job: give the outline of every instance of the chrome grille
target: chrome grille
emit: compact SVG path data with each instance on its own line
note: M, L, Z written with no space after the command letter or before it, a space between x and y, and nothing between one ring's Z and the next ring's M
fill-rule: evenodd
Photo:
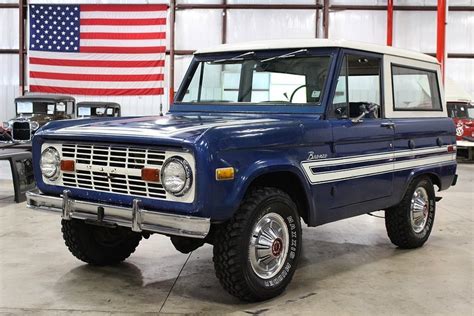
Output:
M62 144L62 159L73 159L75 162L75 172L64 172L62 178L64 186L81 188L100 191L164 199L166 198L166 193L161 183L143 181L141 178L141 169L145 167L161 168L165 157L165 152L157 150L145 148L120 146L110 146L102 144Z
M30 122L25 122L22 121L18 122L14 122L12 125L12 139L16 141L28 141L31 139L31 135Z

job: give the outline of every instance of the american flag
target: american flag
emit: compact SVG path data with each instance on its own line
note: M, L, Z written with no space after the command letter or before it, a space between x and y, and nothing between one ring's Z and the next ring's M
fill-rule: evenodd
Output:
M110 4L73 5L34 4L30 6L29 67L29 91L34 92L63 93L79 95L163 95L164 66L165 60L166 17L168 6L163 4L147 5L116 5Z

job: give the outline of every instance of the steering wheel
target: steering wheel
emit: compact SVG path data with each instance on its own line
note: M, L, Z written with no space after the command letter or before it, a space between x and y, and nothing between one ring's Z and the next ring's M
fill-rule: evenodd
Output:
M297 91L301 89L302 88L307 86L308 85L304 84L300 86L295 89L292 93L290 97L289 102L292 103L294 97Z

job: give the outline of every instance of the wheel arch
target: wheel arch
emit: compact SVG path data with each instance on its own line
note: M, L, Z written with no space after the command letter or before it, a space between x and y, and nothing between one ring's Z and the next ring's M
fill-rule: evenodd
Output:
M304 177L296 167L290 167L288 168L279 168L267 170L263 170L254 173L247 183L245 194L246 194L255 187L275 187L287 193L293 200L297 206L299 214L308 225L314 221L314 204L311 195L311 191Z
M430 179L433 184L437 186L439 192L440 189L441 191L442 186L441 177L437 174L431 170L421 169L420 169L411 173L406 182L407 184L405 188L400 192L401 195L397 198L396 202L397 204L402 200L406 193L411 183L417 178L425 176L426 177Z
M438 187L438 189L439 191L442 187L441 177L433 171L426 170L422 170L424 169L413 172L410 176L410 178L409 178L407 183L411 183L414 179L419 177L424 176L428 177L431 181L432 183ZM405 189L405 191L404 194L406 191Z

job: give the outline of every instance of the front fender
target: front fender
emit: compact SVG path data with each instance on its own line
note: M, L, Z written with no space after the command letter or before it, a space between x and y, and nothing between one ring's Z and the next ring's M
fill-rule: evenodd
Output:
M228 194L222 204L225 211L225 218L221 218L224 220L231 218L238 209L247 192L257 178L277 172L288 172L294 174L299 180L305 192L304 192L309 206L308 215L309 224L310 223L314 222L315 206L313 199L311 197L311 189L302 172L297 163L283 159L276 158L274 159L269 159L259 160L244 167L242 163L240 165L236 170L236 178L232 181L232 185L226 190ZM233 165L231 162L227 165Z

